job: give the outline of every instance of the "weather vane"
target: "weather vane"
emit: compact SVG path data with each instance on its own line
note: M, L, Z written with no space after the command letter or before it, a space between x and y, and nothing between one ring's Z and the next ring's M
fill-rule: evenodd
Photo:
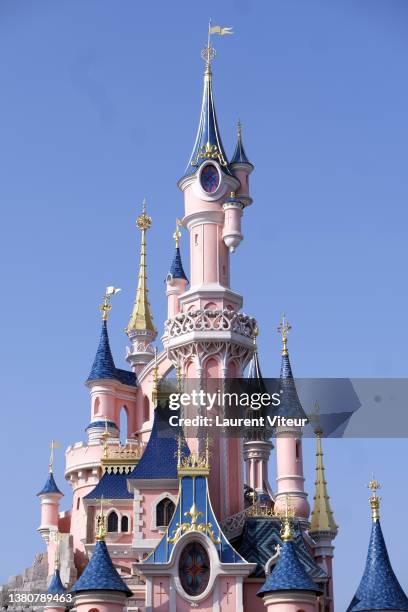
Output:
M49 468L49 472L52 473L53 473L54 465L54 452L56 448L59 448L59 444L56 440L52 440L50 445L51 453L50 451Z
M113 295L114 295L122 290L113 286L107 286L100 309L102 313L102 317L103 321L108 321L109 314L112 308L110 301Z
M288 355L287 345L287 341L288 333L291 331L292 327L287 321L285 313L283 313L280 324L279 325L277 329L277 330L281 335L283 345L282 350L282 355Z
M222 27L218 25L214 26L211 25L211 20L210 18L208 28L208 33L207 46L201 51L201 56L206 63L207 68L209 69L213 60L214 60L216 56L216 52L211 43L211 35L216 34L222 36L227 35L231 35L234 33L232 27Z

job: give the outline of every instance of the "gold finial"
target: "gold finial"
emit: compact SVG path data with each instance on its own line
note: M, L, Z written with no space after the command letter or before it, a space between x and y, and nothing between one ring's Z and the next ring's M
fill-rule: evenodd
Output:
M285 499L285 508L284 513L282 517L282 523L281 536L283 541L288 541L293 540L294 534L292 521L295 513L293 505L290 502L290 498L288 494L286 494Z
M282 355L284 356L288 355L287 345L287 341L288 333L291 331L292 327L287 321L285 313L283 313L280 324L279 325L277 329L281 335L283 347L282 345Z
M112 308L110 301L113 295L114 295L122 290L120 288L116 288L112 286L108 286L103 297L103 301L100 307L102 314L102 320L107 322L109 314Z
M178 219L176 219L176 227L175 231L173 235L174 241L175 239L175 244L176 248L179 248L181 233L179 227L181 225L181 221Z
M141 231L141 243L138 284L133 310L127 327L125 331L130 337L134 332L143 331L151 332L152 335L156 336L156 329L154 325L148 298L147 277L146 250L146 231L151 228L152 222L151 217L147 215L146 208L146 199L144 198L142 206L142 213L137 217L136 224Z
M318 402L319 401L315 401L312 412L310 421L315 422L316 424L314 431L314 432L317 437L321 437L323 433L323 431L320 425L320 406Z
M372 511L372 516L373 522L378 522L380 519L379 508L380 510L380 502L381 498L377 494L377 490L381 488L381 484L375 479L373 474L371 480L368 485L368 488L373 492L369 499Z
M51 473L52 475L54 468L54 452L56 448L59 448L59 444L57 441L53 440L52 440L50 444L50 450L51 448L49 463L49 473Z
M101 496L100 505L100 512L97 517L97 521L96 538L97 541L101 541L105 539L106 535L106 518L105 518L103 506L104 500L103 496Z

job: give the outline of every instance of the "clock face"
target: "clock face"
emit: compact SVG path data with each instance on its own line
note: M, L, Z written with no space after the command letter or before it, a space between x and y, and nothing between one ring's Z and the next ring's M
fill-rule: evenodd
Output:
M208 193L214 193L217 189L219 185L219 176L217 168L212 164L207 164L203 169L201 173L201 184L204 190Z

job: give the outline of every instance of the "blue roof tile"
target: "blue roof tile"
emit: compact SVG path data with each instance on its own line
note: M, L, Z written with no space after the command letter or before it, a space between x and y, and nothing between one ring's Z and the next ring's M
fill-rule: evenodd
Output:
M101 499L102 497L105 499L132 499L134 495L127 490L127 480L128 476L127 474L105 473L99 482L92 491L85 496L84 499Z
M128 476L129 479L178 479L177 464L177 437L180 433L180 429L169 425L168 417L177 413L168 409L156 408L154 414L154 421L150 437L145 450L138 464ZM183 450L184 454L189 452L186 444Z
M268 575L264 584L257 594L258 596L262 596L266 593L278 591L292 591L296 590L311 591L319 595L322 591L311 579L304 568L297 555L294 543L293 541L284 541L276 564L272 572Z
M283 354L282 357L280 377L281 402L277 410L277 414L281 416L307 418L299 399L294 379L293 378L292 370L288 354Z
M170 269L170 273L173 278L183 279L188 282L188 279L184 271L182 263L180 251L179 247L176 247L174 257Z
M116 368L110 346L107 325L107 321L103 321L99 343L91 370L86 382L102 379L109 379L116 380L126 385L133 386L137 385L136 375L132 372Z
M57 595L64 594L65 594L66 590L61 582L60 573L58 569L56 569L54 573L50 583L47 590L47 594Z
M101 540L96 542L95 548L91 558L83 573L71 589L72 593L77 593L87 591L95 591L102 590L124 592L129 598L132 593L120 576L114 566L110 557L105 541Z
M347 612L359 612L375 610L387 610L408 611L408 599L400 585L393 571L382 532L381 526L379 521L373 522L366 563L364 573L359 586Z
M39 496L45 494L56 493L62 495L63 495L61 491L59 490L57 486L54 478L53 473L50 472L47 479L45 484L41 491L37 494Z

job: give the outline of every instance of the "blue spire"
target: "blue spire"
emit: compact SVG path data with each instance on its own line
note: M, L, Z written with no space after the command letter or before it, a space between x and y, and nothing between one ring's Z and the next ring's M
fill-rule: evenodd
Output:
M177 245L176 247L172 263L169 271L173 278L182 279L186 280L188 283L188 279L184 271L181 258L180 249Z
M223 145L221 139L217 122L212 89L212 76L211 65L207 63L204 76L204 88L200 118L199 126L196 139L191 156L185 171L185 176L194 174L204 161L212 159L218 162L222 170L227 174L231 174Z
M251 166L252 169L253 166L247 157L242 141L242 127L240 121L238 121L237 130L238 136L237 140L237 144L231 160L229 165L236 164L245 164Z
M97 591L101 590L114 591L125 593L127 597L131 597L132 593L120 576L114 566L110 557L106 544L104 540L98 540L91 558L83 573L71 589L72 593L77 593L87 591Z
M86 382L101 379L110 379L117 380L123 384L130 386L136 386L137 382L136 375L132 372L116 368L110 346L107 325L107 321L103 320L99 343L91 370Z
M107 326L107 321L103 319L100 338L98 347L92 367L89 375L87 381L99 379L116 379L117 377L116 369L110 347Z
M48 494L55 494L55 493L60 495L63 496L63 493L59 490L57 486L52 472L50 472L47 479L45 484L41 491L36 495L38 496Z
M347 612L358 612L376 610L385 610L408 611L408 599L400 585L395 575L391 565L379 520L378 519L373 521L366 563L364 573L359 586L354 597L349 606Z
M283 542L279 557L275 566L271 573L268 575L264 584L257 594L260 598L266 593L278 591L311 591L317 594L321 593L319 587L311 579L304 568L297 555L293 540Z
M48 587L47 594L58 595L62 595L66 593L66 590L63 585L60 577L60 573L59 569L55 569L55 571Z
M288 333L291 329L291 327L286 320L285 315L284 314L282 320L277 330L281 333L283 345L282 350L282 357L280 375L280 380L281 402L277 411L280 416L307 418L299 399L292 371L287 346L287 337Z

